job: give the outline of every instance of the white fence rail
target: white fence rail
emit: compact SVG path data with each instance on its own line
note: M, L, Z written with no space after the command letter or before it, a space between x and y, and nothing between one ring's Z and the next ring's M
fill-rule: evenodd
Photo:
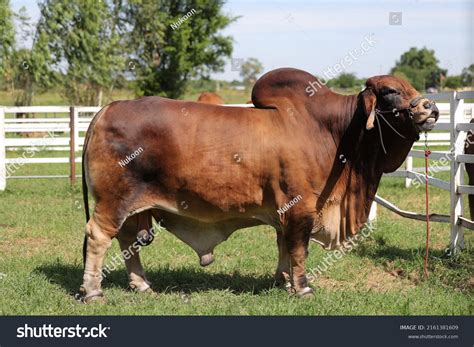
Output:
M5 189L7 179L22 178L68 178L74 183L76 176L75 163L81 162L81 158L76 156L76 152L80 151L85 139L80 135L86 131L94 113L100 111L99 107L36 106L28 107L0 107L0 191ZM474 98L474 92L451 92L427 95L429 99L445 102L436 104L440 112L440 117L434 130L427 135L430 146L450 146L450 152L433 151L430 159L446 162L444 166L438 167L437 171L451 171L450 183L430 176L428 184L451 192L451 216L434 214L430 214L430 220L438 222L449 222L451 226L451 248L463 247L463 226L474 230L474 223L463 216L463 203L462 194L474 193L474 187L464 185L462 166L466 163L474 163L474 156L463 154L465 132L470 129L474 130L474 124L470 124L469 120L474 117L474 104L463 103L465 98ZM70 163L69 175L29 176L13 175L9 167L30 164L55 164L57 163ZM424 151L412 149L407 159L405 170L400 170L388 175L404 178L408 188L415 178L424 184L425 178L421 168L413 168L413 158L424 158ZM402 210L383 198L376 196L377 203L406 218L424 220L424 214ZM69 157L36 158L35 154L38 150L61 151L69 151ZM47 114L61 115L60 117L24 118L7 117L6 116L19 113L48 115ZM7 151L22 151L29 154L14 158L6 158ZM36 137L13 137L8 134L41 134ZM374 205L369 218L373 220L376 216L376 204ZM424 138L414 144L414 148L422 146ZM252 107L252 104L236 104L231 106Z

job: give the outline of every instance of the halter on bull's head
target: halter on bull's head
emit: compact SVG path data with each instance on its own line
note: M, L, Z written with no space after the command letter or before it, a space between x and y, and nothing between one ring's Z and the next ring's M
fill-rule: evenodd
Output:
M385 123L398 135L403 138L414 140L419 139L419 133L425 131L429 131L433 129L439 116L439 111L434 102L420 95L420 93L407 82L397 77L385 75L372 77L366 81L366 87L360 94L363 98L364 107L368 117L366 127L369 130L378 125L382 142L383 143L380 123Z

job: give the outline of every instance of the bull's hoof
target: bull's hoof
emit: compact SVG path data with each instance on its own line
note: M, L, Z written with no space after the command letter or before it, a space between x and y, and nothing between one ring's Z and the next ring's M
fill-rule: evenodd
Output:
M149 245L153 242L154 238L154 235L148 231L146 230L140 230L137 235L137 241L140 245L144 246L148 246Z
M154 292L148 283L145 282L138 284L132 282L130 283L129 284L129 290L136 292L143 293L154 293Z
M105 298L102 293L101 295L88 296L84 298L84 303L87 304L106 304L106 298Z
M275 279L274 286L277 288L282 289L286 291L291 294L295 294L295 290L293 289L291 284L290 281L280 280Z
M105 303L106 301L105 297L103 295L102 291L97 290L87 294L85 293L85 289L81 286L79 293L75 295L76 300L85 304L96 303Z
M212 253L210 253L200 256L200 265L204 267L209 265L214 261L214 257Z
M141 290L140 289L129 286L129 291L136 293L140 295L152 296L153 297L158 296L158 293L154 291L151 287Z
M287 291L290 286L291 288L290 278L287 272L276 272L274 276L275 282L275 286L281 288L287 289Z
M148 288L145 290L140 293L150 294L154 295L157 294L150 286L149 288Z
M300 298L310 298L314 297L314 291L313 289L309 287L306 287L296 291L296 295Z

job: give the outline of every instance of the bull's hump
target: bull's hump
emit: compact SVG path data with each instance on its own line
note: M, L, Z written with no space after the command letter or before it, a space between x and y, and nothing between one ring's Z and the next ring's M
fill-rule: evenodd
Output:
M311 83L317 82L320 86L319 91L319 96L331 91L313 75L305 71L292 68L280 68L269 72L263 75L256 83L252 91L252 101L255 106L260 108L277 107L286 99L290 101L294 104L303 103L307 103L309 96L307 89Z

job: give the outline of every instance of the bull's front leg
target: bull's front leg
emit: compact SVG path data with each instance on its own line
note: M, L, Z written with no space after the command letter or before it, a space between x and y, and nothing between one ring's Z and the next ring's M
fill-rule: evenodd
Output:
M290 281L292 288L298 296L303 297L313 295L313 289L308 286L308 282L306 277L305 264L306 257L308 253L308 246L312 225L310 218L298 218L298 220L294 219L290 219L289 222L284 231L284 237L288 252L290 262L289 266L290 268Z
M274 278L275 278L275 282L277 286L285 286L290 283L290 259L285 239L283 235L283 231L277 229L277 241L279 256L278 263Z

